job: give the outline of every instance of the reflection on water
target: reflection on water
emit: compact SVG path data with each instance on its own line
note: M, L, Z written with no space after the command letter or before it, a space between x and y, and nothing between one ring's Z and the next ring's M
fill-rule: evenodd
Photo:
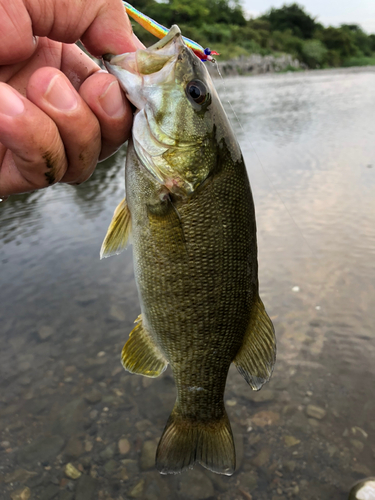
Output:
M131 248L119 257L99 261L99 249L114 208L124 195L123 150L113 159L99 165L92 179L81 187L56 186L43 192L12 197L0 209L0 262L1 268L0 313L1 337L0 364L0 498L9 498L13 491L31 491L32 498L68 500L111 499L257 499L345 500L354 480L375 474L375 330L375 157L374 138L375 72L322 72L219 80L219 93L232 101L228 111L242 146L253 189L257 211L261 291L278 333L278 360L272 381L259 393L253 393L234 369L230 373L225 397L237 444L237 472L230 478L217 476L200 468L178 476L164 477L154 471L154 451L176 396L170 370L157 380L128 375L120 366L119 353L140 310L132 268ZM64 470L69 462L78 470Z

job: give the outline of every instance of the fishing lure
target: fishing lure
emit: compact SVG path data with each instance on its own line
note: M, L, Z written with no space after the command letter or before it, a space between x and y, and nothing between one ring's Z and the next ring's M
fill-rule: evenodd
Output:
M155 36L160 39L164 37L168 32L169 30L165 27L139 11L127 2L123 0L123 3L126 10L127 14L131 17L149 32ZM203 61L209 61L213 62L216 60L211 56L216 55L220 55L216 52L212 51L208 48L204 49L201 45L188 38L183 36L182 38L187 46Z

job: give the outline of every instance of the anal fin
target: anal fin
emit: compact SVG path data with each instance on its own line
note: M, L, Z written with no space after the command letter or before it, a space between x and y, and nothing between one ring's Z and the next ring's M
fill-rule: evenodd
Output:
M124 368L129 372L143 375L149 377L158 377L167 367L168 363L153 340L148 332L144 328L141 315L135 320L136 325L131 332L128 340L123 348L121 357Z
M239 371L253 390L259 390L265 382L267 382L271 377L276 357L276 344L274 328L272 322L269 317L259 296L253 307L251 318L245 334L243 344L233 361Z
M131 229L131 220L130 213L125 197L116 208L111 222L101 248L100 255L100 259L121 253L126 247Z

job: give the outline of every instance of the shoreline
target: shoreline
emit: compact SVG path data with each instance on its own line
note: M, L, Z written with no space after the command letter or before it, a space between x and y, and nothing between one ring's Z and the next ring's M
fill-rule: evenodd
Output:
M281 57L253 55L249 57L243 57L226 61L218 61L214 64L207 65L207 68L212 78L231 77L276 75L283 74L300 73L319 74L322 72L342 73L347 72L353 73L370 72L375 72L375 65L361 66L355 66L332 68L327 68L311 69L290 55L279 56Z

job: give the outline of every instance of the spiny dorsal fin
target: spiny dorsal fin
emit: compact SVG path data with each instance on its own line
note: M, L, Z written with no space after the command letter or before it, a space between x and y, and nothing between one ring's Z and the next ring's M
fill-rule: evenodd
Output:
M101 248L100 255L100 259L121 253L126 247L131 229L131 217L125 197L117 207L115 211L111 222Z
M254 305L251 318L244 338L243 344L233 361L239 371L253 390L259 390L265 382L270 379L275 361L276 355L276 346L275 335L273 325L268 315L260 298L259 297Z
M129 335L129 338L122 351L122 363L125 369L130 372L143 375L149 377L158 377L167 367L168 363L143 325L141 315L135 320L136 325Z

